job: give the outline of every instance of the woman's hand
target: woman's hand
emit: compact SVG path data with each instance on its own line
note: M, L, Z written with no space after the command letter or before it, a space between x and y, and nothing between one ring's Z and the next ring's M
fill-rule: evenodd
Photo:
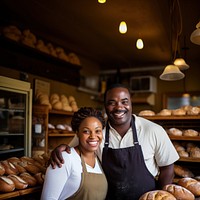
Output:
M56 167L56 164L60 169L62 166L63 163L64 165L64 161L62 156L62 152L65 151L68 153L71 153L70 148L69 146L65 144L62 144L58 146L51 152L50 160L49 161L53 169L57 168Z

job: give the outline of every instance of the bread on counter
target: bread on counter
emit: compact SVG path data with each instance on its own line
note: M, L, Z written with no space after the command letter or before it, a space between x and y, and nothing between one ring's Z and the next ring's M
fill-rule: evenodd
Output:
M169 185L165 185L163 188L163 190L168 192L172 194L176 199L185 200L194 200L195 198L195 197L192 192L191 192L185 188L179 185L173 184L167 184Z
M178 185L182 186L189 190L191 192L196 196L200 196L200 182L193 178L189 178L190 177L186 178L183 178L178 181Z
M147 192L140 197L139 200L176 200L176 198L170 193L166 191L160 190L155 190Z

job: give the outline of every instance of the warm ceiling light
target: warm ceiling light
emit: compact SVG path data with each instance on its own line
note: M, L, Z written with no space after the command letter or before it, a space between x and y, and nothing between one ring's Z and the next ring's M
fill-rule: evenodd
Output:
M170 81L174 81L179 80L185 77L185 76L179 69L176 65L167 65L164 70L162 74L161 73L160 78L161 80Z
M176 58L174 62L174 65L179 66L177 67L181 70L185 70L189 68L189 66L185 61L183 58Z
M107 1L105 0L98 0L98 3L105 3Z
M125 21L122 21L119 26L119 31L122 35L123 34L127 32L127 26Z
M142 39L138 39L136 43L137 50L138 49L143 49L144 45L143 40Z
M191 42L195 44L200 45L200 21L196 26L196 30L193 31L190 37Z

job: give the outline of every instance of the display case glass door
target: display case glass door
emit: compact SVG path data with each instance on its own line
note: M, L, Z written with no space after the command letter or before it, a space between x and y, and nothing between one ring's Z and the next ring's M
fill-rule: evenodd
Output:
M31 138L30 125L31 99L31 92L29 91L19 89L4 87L0 86L0 160L8 158L13 156L20 157L25 155L30 157Z

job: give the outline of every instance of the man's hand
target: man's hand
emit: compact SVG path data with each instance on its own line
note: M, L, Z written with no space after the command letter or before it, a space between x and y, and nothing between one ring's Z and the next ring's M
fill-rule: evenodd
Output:
M64 161L62 156L62 152L65 151L68 153L71 153L70 148L69 146L65 144L62 144L58 146L51 152L50 160L49 161L53 169L57 168L56 167L56 164L60 169L62 166L63 163L64 165Z

